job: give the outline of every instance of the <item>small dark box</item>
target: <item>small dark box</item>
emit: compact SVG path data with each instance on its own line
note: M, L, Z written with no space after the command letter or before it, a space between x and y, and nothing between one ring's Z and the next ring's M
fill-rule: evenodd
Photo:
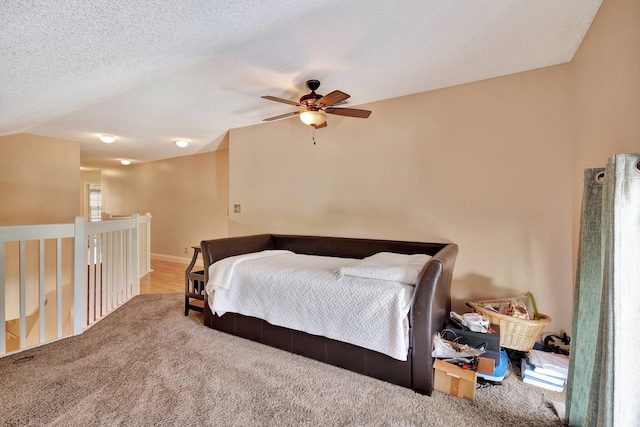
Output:
M493 333L479 333L461 329L450 322L443 332L447 331L449 332L443 334L443 338L448 340L470 345L472 347L477 347L485 343L486 343L486 351L491 352L500 353L500 329L498 325L491 325L491 328L497 332Z

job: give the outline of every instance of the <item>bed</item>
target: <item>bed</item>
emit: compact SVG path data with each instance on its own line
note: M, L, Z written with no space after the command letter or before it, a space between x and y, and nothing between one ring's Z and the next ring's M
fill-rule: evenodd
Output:
M450 309L450 287L457 251L456 244L410 242L398 241L332 237L263 234L258 235L208 240L201 242L205 276L205 283L209 283L210 266L221 259L228 263L231 259L247 254L275 251L292 253L300 257L331 257L327 265L342 265L353 260L362 260L382 252L408 255L425 254L431 257L419 272L415 286L411 286L411 294L408 303L405 326L407 348L405 357L393 357L387 354L317 333L308 333L300 330L271 323L260 318L231 311L220 313L220 309L212 310L209 303L205 304L204 323L208 327L285 350L414 390L420 393L430 395L433 388L433 374L431 350L432 336L446 324ZM270 265L277 270L278 263L287 257L259 260Z

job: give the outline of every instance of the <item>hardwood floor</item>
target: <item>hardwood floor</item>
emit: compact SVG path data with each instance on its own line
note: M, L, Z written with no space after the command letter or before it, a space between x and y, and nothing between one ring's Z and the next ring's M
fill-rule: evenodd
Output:
M151 269L154 270L140 279L140 294L155 294L178 293L184 293L185 289L185 271L189 264L176 263L151 259ZM196 265L196 269L199 267Z

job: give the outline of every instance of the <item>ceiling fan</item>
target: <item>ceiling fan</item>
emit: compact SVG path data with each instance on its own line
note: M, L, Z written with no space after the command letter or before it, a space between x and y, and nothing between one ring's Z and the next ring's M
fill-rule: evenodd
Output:
M302 122L317 129L326 127L326 114L332 114L360 118L368 118L372 111L349 108L337 108L332 106L342 103L351 96L337 89L327 95L316 94L315 90L320 86L320 81L316 80L309 80L305 83L311 92L302 96L298 102L271 96L262 96L262 98L273 101L280 102L305 108L303 110L288 113L264 119L262 121L271 121L294 116L299 115Z

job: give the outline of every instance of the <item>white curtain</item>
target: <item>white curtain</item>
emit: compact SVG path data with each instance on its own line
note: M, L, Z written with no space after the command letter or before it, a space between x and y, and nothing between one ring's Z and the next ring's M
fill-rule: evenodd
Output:
M640 154L620 154L611 157L605 169L590 169L585 172L585 191L583 199L580 242L574 299L571 357L566 406L570 426L640 426L640 368L635 362L640 355L640 338L637 331L640 326ZM597 179L603 176L602 183Z

